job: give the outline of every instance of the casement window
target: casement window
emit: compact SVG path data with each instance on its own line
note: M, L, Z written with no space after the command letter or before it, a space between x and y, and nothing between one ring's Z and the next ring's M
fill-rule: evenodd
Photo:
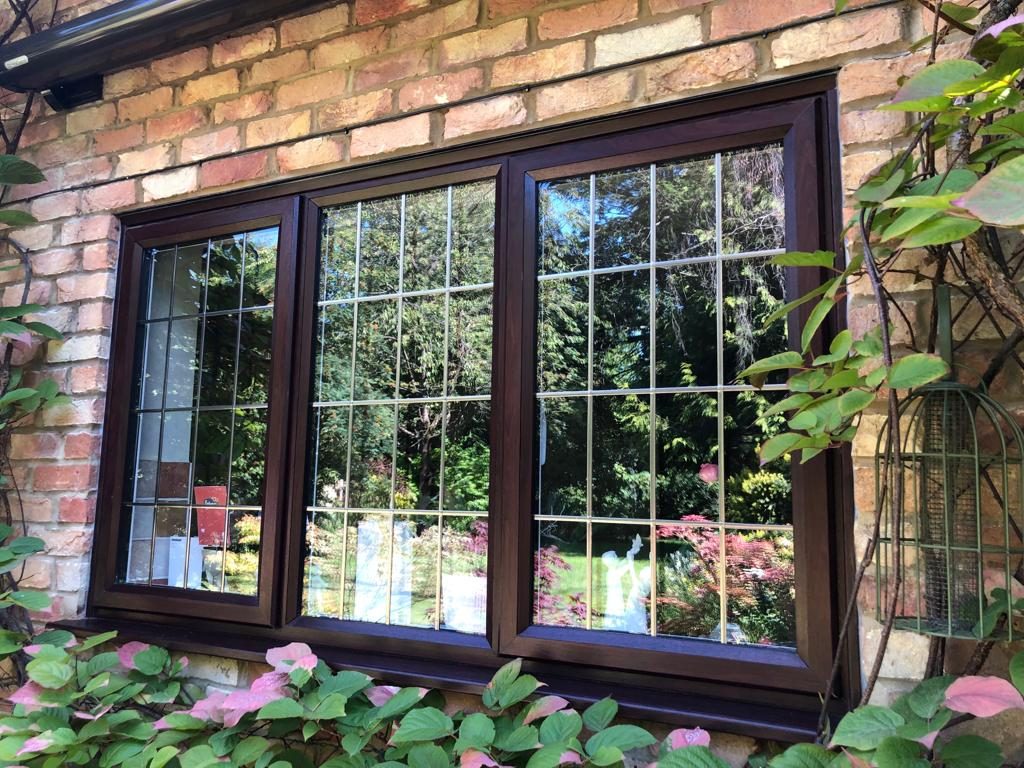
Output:
M394 678L473 691L506 658L522 656L553 689L583 700L613 692L633 714L778 736L802 735L836 654L853 659L836 638L848 529L845 459L834 453L801 465L786 459L760 465L757 448L785 423L765 411L787 393L781 377L760 391L736 382L737 372L759 357L788 349L791 330L785 319L766 324L769 315L818 279L771 265L778 252L834 248L836 219L831 79L820 78L630 114L125 216L119 275L89 626L110 625L139 636L184 633L180 644L228 654L295 639L309 642L337 660Z

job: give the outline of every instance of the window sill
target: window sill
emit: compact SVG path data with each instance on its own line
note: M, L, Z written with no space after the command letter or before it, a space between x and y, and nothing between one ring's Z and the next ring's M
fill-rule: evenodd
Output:
M584 706L609 694L619 702L621 715L631 719L694 727L786 742L814 740L817 715L816 708L798 709L774 703L761 704L712 698L705 695L643 689L612 681L594 680L581 674L570 665L528 665L529 669L547 684L544 693L564 696L578 706ZM250 632L194 630L139 621L101 618L54 621L50 626L85 636L116 630L121 640L134 640L156 644L174 651L198 653L253 662L262 662L267 649L282 642ZM377 654L313 645L313 651L332 667L354 669L394 684L432 687L451 692L479 695L494 673L494 667Z

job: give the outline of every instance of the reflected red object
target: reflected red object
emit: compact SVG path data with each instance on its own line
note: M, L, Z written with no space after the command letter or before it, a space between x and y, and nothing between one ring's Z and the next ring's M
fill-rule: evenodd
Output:
M197 506L198 534L199 544L204 547L223 547L225 542L227 486L195 486L194 491L195 502Z

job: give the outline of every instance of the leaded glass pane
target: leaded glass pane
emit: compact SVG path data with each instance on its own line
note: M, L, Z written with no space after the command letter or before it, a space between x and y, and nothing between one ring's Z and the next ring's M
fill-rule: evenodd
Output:
M324 211L319 297L314 356L314 377L305 543L304 613L350 620L478 633L485 630L487 526L489 491L495 186L487 180L341 205Z

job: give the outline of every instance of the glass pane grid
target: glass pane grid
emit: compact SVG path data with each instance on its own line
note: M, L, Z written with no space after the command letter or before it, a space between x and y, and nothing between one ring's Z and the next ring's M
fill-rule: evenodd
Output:
M780 380L760 390L734 382L736 373L775 344L786 344L784 328L766 341L758 323L783 300L781 275L766 264L771 256L783 252L781 147L771 147L541 184L539 199L538 451L535 621L543 623L639 633L693 636L719 641L792 645L792 626L767 626L752 613L760 596L736 591L760 589L773 578L792 584L792 528L786 500L765 502L761 486L788 497L788 466L761 472L747 442L743 431L772 430L759 413L787 390ZM673 465L682 451L694 470ZM765 568L777 549L782 567ZM747 509L747 494L762 501Z
M324 211L315 388L311 414L315 432L307 514L306 613L343 619L481 633L484 627L487 490L487 427L489 407L494 184L485 182L350 204Z
M139 387L133 414L137 421L134 455L135 476L125 512L128 528L125 578L126 582L255 595L258 572L270 345L272 334L274 282L276 278L277 228L273 228L147 252L148 277L145 314L139 325L142 342ZM158 366L154 349L163 357Z

